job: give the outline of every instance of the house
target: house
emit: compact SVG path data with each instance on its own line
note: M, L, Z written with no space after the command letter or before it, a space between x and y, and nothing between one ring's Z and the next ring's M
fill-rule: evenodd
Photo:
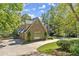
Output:
M39 19L40 18L38 18L34 20L30 22L31 21L28 22L27 20L26 24L21 25L18 32L20 38L26 40L37 40L42 39L40 40L46 39L47 35L47 31L45 27Z

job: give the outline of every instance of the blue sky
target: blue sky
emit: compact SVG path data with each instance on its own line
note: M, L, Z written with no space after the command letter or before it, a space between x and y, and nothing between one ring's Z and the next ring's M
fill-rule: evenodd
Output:
M31 16L32 18L39 17L44 13L45 13L52 7L50 6L54 6L55 8L56 4L52 3L31 3L29 4L25 4L23 5L23 9L22 14L27 14Z

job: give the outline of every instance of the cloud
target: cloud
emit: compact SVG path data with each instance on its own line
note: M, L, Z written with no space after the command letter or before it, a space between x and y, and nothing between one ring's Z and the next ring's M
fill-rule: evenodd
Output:
M55 6L55 4L52 4L52 6Z
M29 9L24 9L23 11L29 12Z
M55 6L55 4L54 3L50 3L47 5Z
M32 14L27 14L30 16L32 17L30 18L35 18L36 16Z
M44 13L44 10L40 10L41 13Z
M43 9L46 8L46 5L41 5L43 6L39 7L39 9Z
M41 20L39 21L42 21L42 17L37 17Z

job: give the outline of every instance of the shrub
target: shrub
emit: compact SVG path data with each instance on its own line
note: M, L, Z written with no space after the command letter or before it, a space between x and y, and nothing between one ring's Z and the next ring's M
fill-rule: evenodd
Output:
M28 32L27 35L27 41L30 42L31 42L31 32Z
M48 36L48 39L53 39L53 37L52 36Z
M75 45L71 45L70 50L70 52L73 54L71 55L75 55L78 56L79 54L79 44L73 44Z
M79 40L77 39L73 40L61 40L57 42L57 45L61 47L62 50L70 52L73 56L74 55L78 56L79 54Z
M44 39L48 38L47 37L47 32L44 32Z
M5 33L1 34L1 37L6 38L7 38L11 35L6 33L4 34Z
M77 40L70 40L71 46L70 47L70 51L72 54L73 55L79 55L79 39L75 39Z
M79 39L74 39L76 40L70 40L71 45L72 44L76 44L74 43L79 44Z
M69 51L70 47L70 42L66 40L61 40L57 42L57 45L61 47L61 49L65 51Z
M14 39L20 38L19 37L17 29L16 31L15 29L11 35L11 37L12 35Z

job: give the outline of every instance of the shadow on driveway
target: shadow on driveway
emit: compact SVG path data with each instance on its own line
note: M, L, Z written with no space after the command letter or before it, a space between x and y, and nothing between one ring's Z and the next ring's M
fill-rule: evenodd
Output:
M0 45L0 48L2 48L6 46L7 45Z
M12 39L8 41L10 42L9 45L13 45L22 44L24 42L20 39Z

